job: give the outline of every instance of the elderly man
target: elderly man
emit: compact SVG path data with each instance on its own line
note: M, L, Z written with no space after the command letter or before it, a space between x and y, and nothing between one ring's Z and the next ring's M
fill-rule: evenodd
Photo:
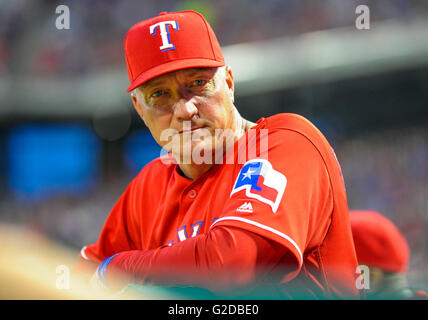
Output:
M339 164L327 140L307 119L293 114L280 114L260 119L255 123L243 119L235 107L234 94L234 79L231 68L225 64L219 43L212 29L202 15L192 10L162 14L134 25L125 36L125 52L133 105L154 138L167 152L144 167L129 185L112 210L96 243L84 247L81 252L82 261L96 262L97 270L93 279L104 286L117 289L128 283L162 286L191 286L205 288L215 292L249 294L256 292L276 292L281 297L302 297L355 298L358 294L355 283L357 264L349 222L346 195Z

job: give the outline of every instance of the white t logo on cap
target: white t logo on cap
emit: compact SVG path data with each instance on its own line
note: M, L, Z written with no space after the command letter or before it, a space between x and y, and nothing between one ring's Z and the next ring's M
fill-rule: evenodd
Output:
M158 28L160 29L160 33L162 40L162 46L160 46L160 50L163 51L174 50L175 46L170 42L168 26L172 26L173 30L179 30L177 21L163 21L161 22L160 22L150 26L150 34L152 35L156 35L156 32Z

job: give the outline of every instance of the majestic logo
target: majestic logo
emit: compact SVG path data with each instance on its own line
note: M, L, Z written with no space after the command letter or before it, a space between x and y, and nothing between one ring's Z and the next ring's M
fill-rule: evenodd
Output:
M274 170L270 162L264 159L254 159L245 163L238 175L237 179L231 193L231 195L245 189L247 197L256 199L271 206L273 212L276 213L287 183L286 177L280 172Z
M160 46L160 50L164 52L164 51L173 50L175 49L175 47L172 43L171 44L169 27L172 27L173 30L179 30L178 24L177 22L172 20L173 21L163 21L150 26L150 33L152 36L157 34L157 31L160 30L160 33L162 41L162 46Z
M251 213L253 212L253 208L252 207L251 202L246 202L238 208L237 209L238 212L246 212Z

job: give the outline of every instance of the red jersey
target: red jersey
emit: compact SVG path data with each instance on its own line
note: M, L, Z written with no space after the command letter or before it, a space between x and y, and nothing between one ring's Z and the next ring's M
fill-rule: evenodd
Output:
M152 250L162 247L166 255L169 246L178 246L185 240L208 234L219 228L225 227L243 230L268 240L288 253L289 270L276 280L285 291L295 283L311 290L316 287L327 296L356 298L358 293L355 285L357 262L350 226L345 188L339 165L332 148L319 130L303 117L293 114L280 114L262 119L233 145L233 161L224 157L222 163L215 165L200 177L192 181L181 175L177 164L167 163L167 157L159 158L146 165L131 183L115 205L107 219L97 242L82 248L81 257L98 262L119 252L134 250ZM249 161L242 161L243 149L254 143L259 146L257 157L248 156ZM266 150L260 150L264 140L267 144Z

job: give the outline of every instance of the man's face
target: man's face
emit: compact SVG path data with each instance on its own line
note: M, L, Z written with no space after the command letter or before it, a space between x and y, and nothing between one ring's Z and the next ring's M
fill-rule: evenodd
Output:
M233 96L234 90L233 77L230 67L224 68L198 68L184 69L166 74L150 80L137 89L132 98L135 108L157 142L168 151L173 153L179 161L183 161L182 157L196 150L214 151L219 145L220 141L218 129L227 129L236 130L236 111L233 104L234 100Z

